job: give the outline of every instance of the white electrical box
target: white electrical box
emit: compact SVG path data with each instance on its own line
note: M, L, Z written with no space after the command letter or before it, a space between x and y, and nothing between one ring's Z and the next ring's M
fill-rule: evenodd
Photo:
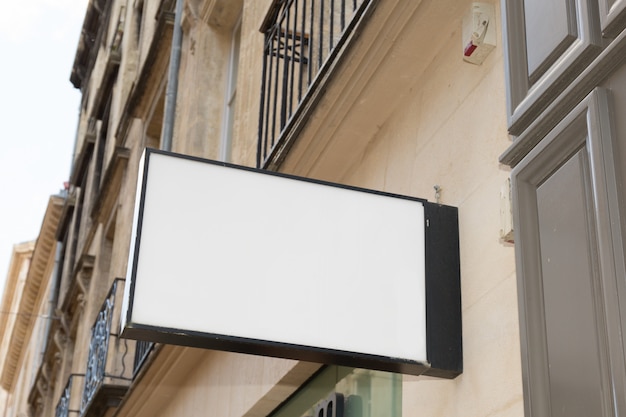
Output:
M470 10L463 20L463 57L464 61L479 65L485 60L488 55L496 46L496 27L494 6L491 3L473 2Z

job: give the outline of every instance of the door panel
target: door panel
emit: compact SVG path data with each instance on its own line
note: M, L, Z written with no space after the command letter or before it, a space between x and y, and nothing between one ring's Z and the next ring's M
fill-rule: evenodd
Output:
M507 52L505 60L507 76L507 97L509 132L515 135L520 134L550 103L601 51L602 38L598 16L598 4L596 0L503 0L504 29L503 33Z
M624 412L624 376L626 371L620 321L614 307L619 304L618 281L623 279L624 256L622 243L612 231L620 222L608 96L604 90L596 89L546 136L512 171L518 283L526 416L553 416L617 416Z
M591 196L585 191L591 187L588 169L587 147L577 152L542 183L537 189L536 197L538 213L539 241L541 249L541 263L550 391L550 402L553 414L567 416L604 416L601 391L595 388L602 386L600 349L595 307L596 290L593 285L599 280L595 250L597 243L587 210L588 206L592 206Z
M568 1L525 0L525 30L527 50L529 79L535 81L544 73L546 69L553 65L565 51L575 40L577 35L576 14L572 13L573 5Z

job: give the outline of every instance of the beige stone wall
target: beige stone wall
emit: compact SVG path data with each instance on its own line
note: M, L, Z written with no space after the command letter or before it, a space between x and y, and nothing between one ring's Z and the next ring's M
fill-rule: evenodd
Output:
M177 152L213 159L219 159L223 117L225 89L230 50L230 38L232 27L218 27L210 26L199 17L188 14L183 46L180 72L179 95L182 99L177 106L176 133L173 150Z

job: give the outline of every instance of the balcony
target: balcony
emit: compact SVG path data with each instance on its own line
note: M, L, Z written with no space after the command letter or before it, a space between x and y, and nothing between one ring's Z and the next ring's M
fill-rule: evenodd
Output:
M99 417L105 414L108 409L117 407L126 393L132 379L132 364L135 342L119 338L113 331L119 327L120 306L123 292L124 281L118 278L114 281L92 328L84 386L80 406L80 416Z
M75 382L75 378L82 378L85 376L81 374L71 374L56 407L55 417L68 417L71 415L78 415L80 411L79 409L80 403L80 386L82 385Z
M294 138L305 122L307 113L314 105L329 74L350 40L356 36L358 27L373 0L275 0L273 5L265 20L261 29L265 33L264 58L258 138L257 166L269 169L277 168L293 143Z
M151 342L141 341L137 341L136 344L134 360L133 367L133 380L135 377L142 368L148 357L155 347L155 343Z

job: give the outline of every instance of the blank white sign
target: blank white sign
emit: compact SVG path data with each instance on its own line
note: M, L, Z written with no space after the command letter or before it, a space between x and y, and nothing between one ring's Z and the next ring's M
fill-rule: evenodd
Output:
M254 170L148 150L142 159L122 319L123 336L150 340L229 349L229 343L243 342L246 347L234 350L267 353L269 347L280 346L293 358L307 358L300 351L328 352L340 357L377 357L427 365L426 327L424 203L420 200L371 192L264 173Z

